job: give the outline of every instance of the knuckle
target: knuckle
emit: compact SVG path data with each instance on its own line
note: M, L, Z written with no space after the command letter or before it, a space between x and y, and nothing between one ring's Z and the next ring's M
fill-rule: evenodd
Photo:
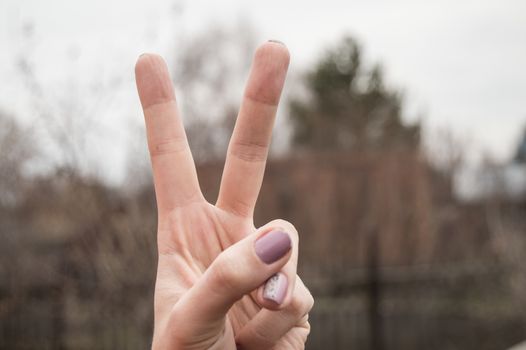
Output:
M211 278L211 284L216 290L223 291L229 294L237 294L239 286L242 281L242 277L240 275L239 270L235 265L234 261L228 255L227 251L225 251L219 255L211 266L209 278Z
M309 322L307 321L300 326L303 328L305 335L305 339L306 341L306 337L310 334L311 330L311 326Z
M263 162L266 160L268 149L268 145L264 143L250 142L242 142L238 141L238 142L232 144L232 149L231 147L230 153L237 158L247 162Z
M161 156L169 154L173 154L184 153L187 149L187 143L185 138L181 137L166 139L160 140L156 140L149 143L149 150L151 158Z
M259 327L253 326L255 327L251 327L250 337L252 341L254 341L263 348L265 348L270 349L274 344L274 342L270 339L266 329Z
M309 317L309 313L307 313L299 320L298 325L301 327L305 327L310 328Z
M291 300L289 307L290 312L294 314L297 317L303 317L310 312L314 304L314 300L310 292L306 291L305 293L298 294L294 294Z

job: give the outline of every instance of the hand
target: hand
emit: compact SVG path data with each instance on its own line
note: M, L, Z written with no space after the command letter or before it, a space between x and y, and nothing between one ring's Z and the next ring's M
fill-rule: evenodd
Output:
M140 56L136 65L136 80L146 122L148 145L151 157L158 210L158 250L159 254L154 306L155 322L153 342L153 349L234 349L238 348L247 349L302 349L309 333L308 313L313 305L313 298L296 273L298 254L298 235L291 223L277 219L256 230L253 221L253 211L261 185L275 116L289 61L289 53L285 46L276 42L267 42L257 49L233 134L229 146L217 203L213 205L205 200L199 187L196 170L176 104L176 100L166 66L161 57L149 54Z

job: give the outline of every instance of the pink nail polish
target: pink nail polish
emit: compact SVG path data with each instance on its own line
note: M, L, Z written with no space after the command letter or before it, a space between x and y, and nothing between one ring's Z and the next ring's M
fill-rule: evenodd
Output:
M282 273L277 273L267 280L263 292L263 298L273 301L278 304L281 304L284 300L286 295L288 284L287 277Z
M291 249L292 243L290 238L288 234L284 232L277 230L273 230L264 235L258 239L255 243L255 251L258 256L264 263L269 264L273 263L281 258Z

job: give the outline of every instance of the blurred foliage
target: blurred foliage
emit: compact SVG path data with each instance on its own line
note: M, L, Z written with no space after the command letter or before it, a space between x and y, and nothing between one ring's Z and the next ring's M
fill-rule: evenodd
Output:
M328 51L316 65L315 69L306 75L306 84L309 97L293 99L290 104L291 116L293 123L293 142L298 146L314 150L343 150L370 149L383 150L397 148L414 149L419 147L420 139L420 124L408 125L403 123L401 94L397 91L386 87L382 70L378 64L369 69L363 62L363 54L356 40L351 37L345 37L338 46Z

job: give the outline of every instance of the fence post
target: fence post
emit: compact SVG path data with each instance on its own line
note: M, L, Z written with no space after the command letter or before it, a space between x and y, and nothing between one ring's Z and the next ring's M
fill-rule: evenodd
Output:
M383 325L381 311L382 286L379 269L379 247L377 230L373 229L369 234L368 245L367 291L368 297L368 315L369 327L370 349L373 350L385 350L383 335Z

